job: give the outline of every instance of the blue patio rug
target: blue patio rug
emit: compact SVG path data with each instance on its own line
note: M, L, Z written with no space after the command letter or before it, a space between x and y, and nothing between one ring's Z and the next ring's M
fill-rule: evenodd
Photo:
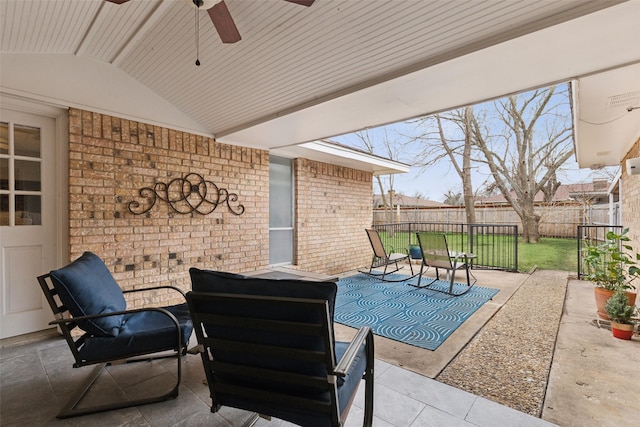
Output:
M417 283L417 277L403 282L383 282L363 274L356 274L339 280L334 319L338 323L357 328L361 326L370 326L374 334L426 349L435 350L467 319L479 308L500 290L475 286L464 295L456 297L432 290L416 288L408 285L408 282ZM431 286L448 290L448 282L438 281ZM453 291L459 291L467 286L456 283ZM394 281L406 276L395 274Z

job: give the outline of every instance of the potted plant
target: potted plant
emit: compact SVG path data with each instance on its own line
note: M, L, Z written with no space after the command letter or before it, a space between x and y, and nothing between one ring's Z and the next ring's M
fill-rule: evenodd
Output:
M411 259L417 260L422 259L422 254L420 246L417 244L410 244L409 248L409 252Z
M628 305L628 298L624 289L618 288L610 299L608 299L605 305L605 309L611 321L611 329L614 337L622 339L630 340L632 336L635 322L632 318L636 309L635 305L633 306Z
M632 291L636 288L631 282L640 276L640 270L637 265L640 260L640 252L632 256L629 252L633 249L628 243L631 239L627 236L628 227L619 234L613 231L608 231L604 242L598 245L588 247L585 260L589 268L589 274L584 277L594 283L595 287L594 291L595 295L598 316L604 319L609 319L603 306L618 288L627 292L628 301L630 306L635 305L636 293Z

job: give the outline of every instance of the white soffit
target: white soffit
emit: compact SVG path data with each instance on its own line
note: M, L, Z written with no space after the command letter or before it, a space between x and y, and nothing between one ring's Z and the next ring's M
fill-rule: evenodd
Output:
M563 81L640 61L640 26L638 22L640 15L640 0L624 3L475 52L305 109L226 135L217 135L220 141L247 146L263 145L269 141L285 144L326 138L363 129L479 102L532 88Z
M403 163L388 159L328 141L315 141L291 146L275 148L270 151L270 154L290 158L304 158L312 160L355 169L371 172L375 175L380 175L406 173L410 171L410 166Z
M4 54L0 54L0 92L64 107L73 107L124 118L140 121L159 126L169 126L177 130L187 131L207 136L212 136L204 127L156 93L141 84L119 68L84 57L65 54Z
M574 125L576 141L575 146L577 160L580 166L597 169L603 166L611 166L618 165L638 138L640 138L640 63L580 78L574 84Z
M292 113L410 73L571 19L619 6L620 0L404 0L317 0L310 8L279 0L225 0L242 35L242 41L231 45L222 44L206 12L196 13L187 0L132 0L120 5L100 0L0 0L0 50L3 54L72 55L103 64L108 71L117 68L169 103L218 138L234 134L242 145L266 148L304 142L429 112L432 107L451 103L424 102L425 98L433 97L439 81L378 97L375 105L349 104L344 120L338 117L343 111L332 111L313 128L307 116L302 120ZM238 131L284 116L291 116L289 132L276 133L278 140L260 136L248 142ZM195 66L195 20L200 23L200 67ZM88 77L72 71L57 78L82 81ZM100 85L110 87L118 84L118 79L110 80L106 71ZM101 96L92 96L93 108L105 108ZM54 90L40 86L38 96L49 97ZM35 70L25 70L33 76L49 72L46 66ZM11 88L13 81L3 77L3 86ZM492 80L496 62L485 79ZM82 90L89 93L95 88L86 84ZM454 92L448 101L458 101ZM366 102L355 97L355 104ZM364 115L355 117L357 108Z

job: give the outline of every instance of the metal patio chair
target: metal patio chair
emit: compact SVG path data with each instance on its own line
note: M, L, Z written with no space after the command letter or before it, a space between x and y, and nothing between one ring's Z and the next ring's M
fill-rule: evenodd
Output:
M361 327L351 342L334 342L333 317L337 285L333 282L265 279L190 268L193 289L187 296L212 400L211 412L217 412L222 405L255 412L252 422L259 416L273 417L303 426L314 427L343 426L361 381L365 379L364 406L364 426L371 426L373 418L374 358L373 334L369 327Z
M396 252L393 247L386 249L377 231L372 229L365 229L372 247L373 253L372 261L368 271L359 271L363 273L387 282L398 282L407 280L406 277L399 279L388 279L384 277L390 274L394 273L402 269L397 263L404 261L408 261L411 272L411 277L415 277L409 253L405 250L405 253ZM382 273L375 272L373 269L384 268ZM394 265L393 270L388 271L389 265Z
M422 255L422 263L418 275L419 279L416 285L409 285L420 288L427 288L454 296L459 296L468 292L477 281L470 272L470 265L474 255L461 252L450 252L445 234L434 233L418 232L416 234L418 243L421 249ZM461 292L454 292L455 276L456 271L464 269L466 274L466 286ZM445 270L449 280L449 284L448 289L443 290L433 286L440 278L439 269ZM435 279L425 285L421 285L425 266L434 268L436 275ZM473 276L473 282L470 281Z
M181 357L185 352L192 330L192 324L186 302L175 306L127 309L123 293L145 291L157 289L170 289L178 292L186 298L180 289L170 286L164 286L122 291L101 259L90 251L86 253L68 265L37 278L56 319L48 324L58 326L75 359L74 368L90 365L97 365L59 413L59 419L158 402L177 397L181 376ZM177 357L176 383L169 390L153 396L83 407L78 406L106 367L115 361L146 361L163 357Z

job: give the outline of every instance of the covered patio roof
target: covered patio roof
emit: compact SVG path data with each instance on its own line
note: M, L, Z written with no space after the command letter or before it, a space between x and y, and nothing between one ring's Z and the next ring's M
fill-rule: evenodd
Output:
M302 149L295 145L469 104L552 83L578 78L577 111L588 111L596 85L588 84L599 75L607 76L640 61L639 2L611 0L556 0L390 1L317 0L310 8L280 0L225 0L243 39L233 44L222 44L206 12L198 13L201 66L196 66L195 12L189 0L132 0L120 6L103 0L0 1L1 37L0 86L3 96L16 95L57 105L76 107L215 137L221 142L270 150L291 156ZM583 166L618 163L639 132L639 120L618 120L611 123L616 129L624 124L622 136L606 140L608 154L598 154L602 138L586 126L610 120L595 112L576 124L578 162ZM605 98L640 91L637 71L623 78L616 74L617 87L596 86Z

